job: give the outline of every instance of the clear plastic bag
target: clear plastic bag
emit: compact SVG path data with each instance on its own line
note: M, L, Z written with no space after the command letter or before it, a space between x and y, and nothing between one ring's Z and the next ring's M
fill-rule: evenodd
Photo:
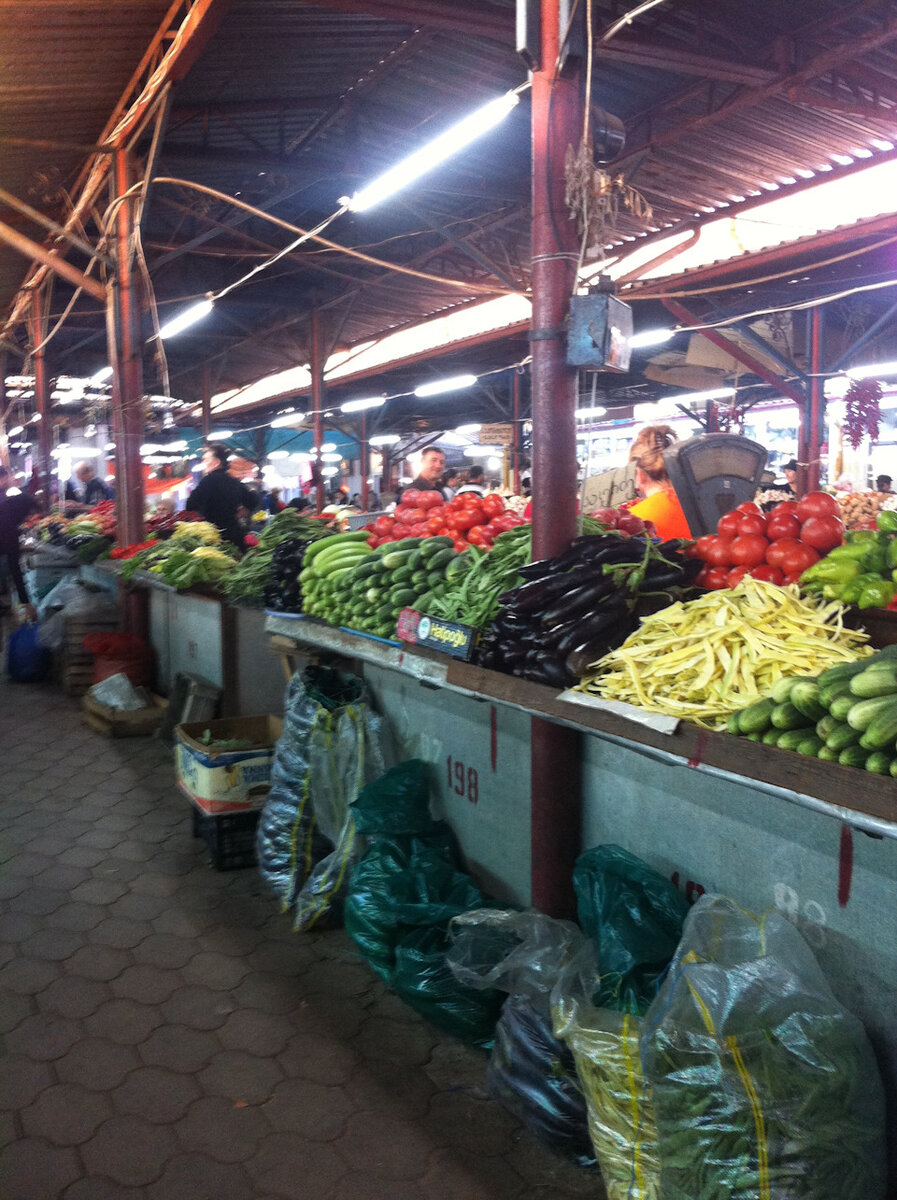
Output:
M756 918L725 897L703 896L691 910L670 972L645 1018L642 1051L646 1074L652 1085L661 1152L663 1200L883 1200L885 1193L884 1097L876 1060L861 1023L836 1001L812 953L796 928L774 910Z
M609 1200L660 1200L660 1165L651 1094L641 1068L639 1040L642 1024L637 1016L597 1006L592 999L600 990L599 969L594 944L584 940L570 964L564 969L552 993L554 1033L566 1043L572 1053L588 1110L588 1125Z
M89 693L93 699L117 711L136 711L147 707L152 703L148 693L142 688L135 688L126 675L120 673L108 677L90 688Z
M584 938L574 923L556 920L534 910L481 909L454 918L450 927L452 945L446 958L457 979L470 987L492 988L508 993L495 1030L495 1040L487 1071L488 1088L545 1146L582 1166L594 1166L595 1158L589 1135L585 1100L570 1050L553 1033L549 994Z
M355 676L312 665L293 677L287 689L283 731L275 749L270 790L258 825L257 844L260 872L279 899L283 912L297 904L297 927L306 928L326 915L337 916L356 843L348 805L362 785L384 770L386 732L381 721L370 711L363 682Z

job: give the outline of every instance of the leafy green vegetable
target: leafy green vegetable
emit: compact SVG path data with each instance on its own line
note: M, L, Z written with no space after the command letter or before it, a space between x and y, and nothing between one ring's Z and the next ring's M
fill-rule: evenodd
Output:
M722 897L705 896L691 909L671 971L646 1017L642 1048L647 1079L652 1086L661 1157L662 1200L884 1200L884 1100L876 1062L861 1023L837 1003L800 933L774 910L759 920Z

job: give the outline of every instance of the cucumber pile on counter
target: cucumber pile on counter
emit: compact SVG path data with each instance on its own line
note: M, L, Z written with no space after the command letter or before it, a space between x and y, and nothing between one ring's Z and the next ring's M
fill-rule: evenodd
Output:
M876 774L897 777L897 645L891 645L871 656L851 663L839 664L815 678L794 677L782 679L774 688L771 695L732 715L728 722L728 731L755 741L847 766L857 767Z
M303 612L332 624L387 638L395 637L397 619L403 608L411 606L422 593L437 594L444 585L446 568L455 557L452 539L447 537L407 538L399 542L385 543L373 550L367 544L368 533L336 534L313 545L306 553L304 569L299 577L304 599Z

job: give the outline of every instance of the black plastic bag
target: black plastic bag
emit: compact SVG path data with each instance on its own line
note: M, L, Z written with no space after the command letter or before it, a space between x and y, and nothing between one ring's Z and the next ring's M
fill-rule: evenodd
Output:
M608 844L587 850L577 858L573 878L578 904L578 917L583 930L597 945L601 987L594 998L595 1006L642 1015L656 996L660 980L676 951L689 905L671 883L643 861L617 845Z

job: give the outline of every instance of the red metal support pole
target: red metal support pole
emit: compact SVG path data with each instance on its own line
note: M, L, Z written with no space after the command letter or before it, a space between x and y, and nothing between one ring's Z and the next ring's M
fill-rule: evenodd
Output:
M824 382L822 378L822 334L824 323L824 311L819 307L815 307L811 310L810 345L810 381L809 426L807 442L806 469L806 484L804 493L818 490L820 479L820 456L822 437L822 423L824 415Z
M577 399L577 371L567 366L564 330L576 273L578 238L564 202L564 162L568 146L578 146L582 133L584 97L580 73L562 76L554 71L559 49L559 8L557 0L541 0L541 67L532 78L532 299L533 555L537 560L563 552L577 532L577 475L575 410ZM534 717L531 729L531 850L532 904L554 918L573 916L572 868L581 846L582 823L580 741L577 734Z
M366 425L366 415L362 409L361 417L360 462L362 479L361 492L362 511L367 512L369 507L369 487L368 483L369 469L369 452Z
M114 439L115 443L117 519L119 540L125 543L140 542L144 535L144 486L140 450L145 426L138 289L134 287L133 266L133 200L118 205L115 215L114 253L116 264L111 301L107 308L107 334L109 338L109 361L113 368L112 391ZM130 173L127 151L117 149L112 157L112 200L126 192L130 182Z
M30 323L30 335L34 351L32 358L35 380L35 408L41 419L38 423L38 469L42 494L42 509L47 513L53 502L53 481L51 452L52 444L52 430L49 395L49 384L42 342L46 332L46 292L38 287L32 294Z
M321 447L323 443L324 380L323 375L324 357L323 331L318 310L313 308L311 314L311 372L315 463L318 481L316 489L316 511L320 514L325 506L324 485L322 474Z

